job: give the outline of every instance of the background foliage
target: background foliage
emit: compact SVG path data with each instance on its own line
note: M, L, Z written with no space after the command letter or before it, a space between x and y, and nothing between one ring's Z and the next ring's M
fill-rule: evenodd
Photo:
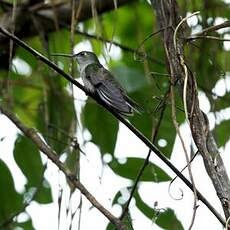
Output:
M66 166L76 174L80 174L79 161L81 154L80 148L84 150L84 143L79 146L77 140L77 132L89 131L91 136L90 141L97 145L102 156L110 153L113 159L107 164L116 175L135 181L138 172L144 162L143 158L129 157L124 164L120 164L114 155L119 126L118 121L110 114L90 99L83 102L73 93L71 85L23 49L15 45L13 56L13 61L9 71L2 65L0 72L1 93L0 98L2 104L12 109L25 124L36 129L53 149L65 160ZM90 44L93 50L105 63L127 90L130 96L143 106L146 111L141 115L137 115L129 118L130 122L149 138L160 117L163 97L167 94L169 86L169 76L163 74L167 73L164 50L159 33L153 36L149 36L158 29L155 14L148 1L140 0L77 24L77 29L83 33L75 33L74 44ZM52 202L51 189L44 177L46 166L36 148L28 139L18 132L13 149L13 155L16 163L26 177L27 182L23 192L16 192L14 185L14 180L8 166L0 159L0 225L7 229L13 229L17 226L27 229L33 229L31 218L21 224L15 219L8 224L4 225L14 214L23 211L26 204L33 200L43 204ZM230 54L227 48L227 42L212 40L201 39L194 41L188 42L186 46L186 58L190 68L195 74L198 84L199 91L205 94L210 105L210 112L216 117L212 128L219 147L224 148L229 139L230 122L225 114L229 109L230 98L227 87L221 96L215 93L216 84L224 84L229 78L230 66L229 62ZM188 3L179 0L181 15L185 16L189 13L199 10L201 14L192 21L187 35L216 24L230 18L229 7L225 1L205 1L195 0ZM67 27L63 27L54 32L45 33L45 38L38 34L34 36L23 38L30 46L48 56L52 53L71 53L70 36L70 31ZM176 136L176 134L172 121L170 100L166 99L166 106L155 143L163 152L170 159ZM151 219L156 218L155 224L165 229L183 229L173 210L167 209L159 214L151 207L143 201L140 195L137 191L134 195L137 208L146 216ZM140 180L142 182L155 182L162 183L171 179L164 170L153 163L149 163ZM68 73L72 62L63 58L49 57ZM180 124L185 120L181 99L176 94L177 112L177 119ZM226 38L230 30L224 29L212 34L217 37ZM120 191L119 190L113 200L113 204L119 203ZM9 9L1 6L0 11L0 18ZM75 104L81 104L81 115L76 111ZM110 49L111 44L105 40L119 43ZM159 140L165 140L166 146L159 145ZM0 156L4 153L5 149L1 149ZM75 77L79 77L80 73L76 72ZM114 57L112 50L117 51ZM77 45L76 52L80 51ZM14 1L8 1L10 5Z

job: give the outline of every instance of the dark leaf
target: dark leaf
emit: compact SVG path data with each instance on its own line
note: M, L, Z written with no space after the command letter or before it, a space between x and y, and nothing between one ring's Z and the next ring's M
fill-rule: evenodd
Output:
M230 139L230 131L229 133L230 127L230 121L228 120L224 120L226 121L223 121L215 127L214 132L217 142L217 143L219 147L224 146L225 146L225 145Z
M83 112L84 115L83 120L85 127L89 130L92 135L92 142L94 142L101 150L103 154L105 153L109 153L113 154L116 142L118 129L118 121L108 112L99 105L95 103L90 100L88 100Z
M143 165L145 160L140 158L135 158L129 157L125 163L124 164L120 164L117 160L114 159L109 165L113 171L117 174L121 176L129 179L134 180L136 179L139 172ZM142 175L140 181L151 181L158 182L167 181L171 179L168 175L168 174L164 172L161 168L154 164L150 162L149 162Z
M23 173L26 177L28 181L26 186L29 193L27 194L30 198L31 196L31 188L39 190L36 197L34 198L39 202L44 203L48 203L52 201L50 187L49 189L49 184L45 181L43 177L44 175L44 167L42 163L40 154L38 150L35 146L29 139L24 136L20 135L18 135L18 136L15 143L14 152L14 157L17 164L19 166Z
M181 223L177 218L173 210L169 208L165 211L160 213L157 219L156 219L155 223L164 229L177 230L182 230L184 229Z
M16 212L22 207L23 203L23 197L15 191L13 179L11 174L8 168L2 160L0 160L0 188L1 186L0 193L0 202L1 206L0 211L0 224L6 220L12 214Z

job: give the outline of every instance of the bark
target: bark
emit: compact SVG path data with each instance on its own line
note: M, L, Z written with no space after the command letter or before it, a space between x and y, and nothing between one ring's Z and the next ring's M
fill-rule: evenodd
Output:
M198 94L196 84L196 80L191 71L188 74L187 98L186 96L189 123L192 135L199 152L202 156L206 170L213 184L224 211L226 219L228 219L230 215L230 182L222 159L212 134L209 128L209 122L206 115L201 110L199 106ZM172 83L177 85L180 92L183 92L183 85L185 77L185 73L182 62L184 58L183 46L185 45L184 40L186 31L188 28L184 25L179 29L177 39L177 49L174 48L173 37L175 28L181 20L178 10L178 6L176 0L156 0L158 1L151 0L152 6L156 11L158 24L161 29L165 28L162 33L162 38L166 55L167 62L171 77L172 76L177 76L177 78L172 77Z

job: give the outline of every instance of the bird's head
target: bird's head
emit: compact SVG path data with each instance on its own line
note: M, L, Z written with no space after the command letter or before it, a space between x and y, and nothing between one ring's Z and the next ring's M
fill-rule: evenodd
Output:
M94 63L99 63L99 61L97 57L93 52L87 51L82 51L78 53L73 55L80 67L81 68L83 68L88 65Z
M76 60L80 67L80 69L83 69L90 64L97 63L95 64L100 64L98 59L96 55L92 52L88 51L82 51L76 54L70 55L72 54L60 54L62 53L51 54L51 56L60 56L64 57L73 58Z

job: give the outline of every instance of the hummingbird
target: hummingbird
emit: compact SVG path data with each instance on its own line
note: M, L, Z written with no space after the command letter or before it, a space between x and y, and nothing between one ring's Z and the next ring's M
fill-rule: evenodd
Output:
M144 110L134 101L127 95L127 93L121 85L110 72L105 68L103 66L99 61L97 57L93 52L86 51L82 51L78 53L71 55L60 55L65 56L76 58L75 59L79 65L80 75L83 81L83 83L87 90L94 94L98 95L100 99L113 109L118 113L126 116L133 115L134 111L139 113Z

